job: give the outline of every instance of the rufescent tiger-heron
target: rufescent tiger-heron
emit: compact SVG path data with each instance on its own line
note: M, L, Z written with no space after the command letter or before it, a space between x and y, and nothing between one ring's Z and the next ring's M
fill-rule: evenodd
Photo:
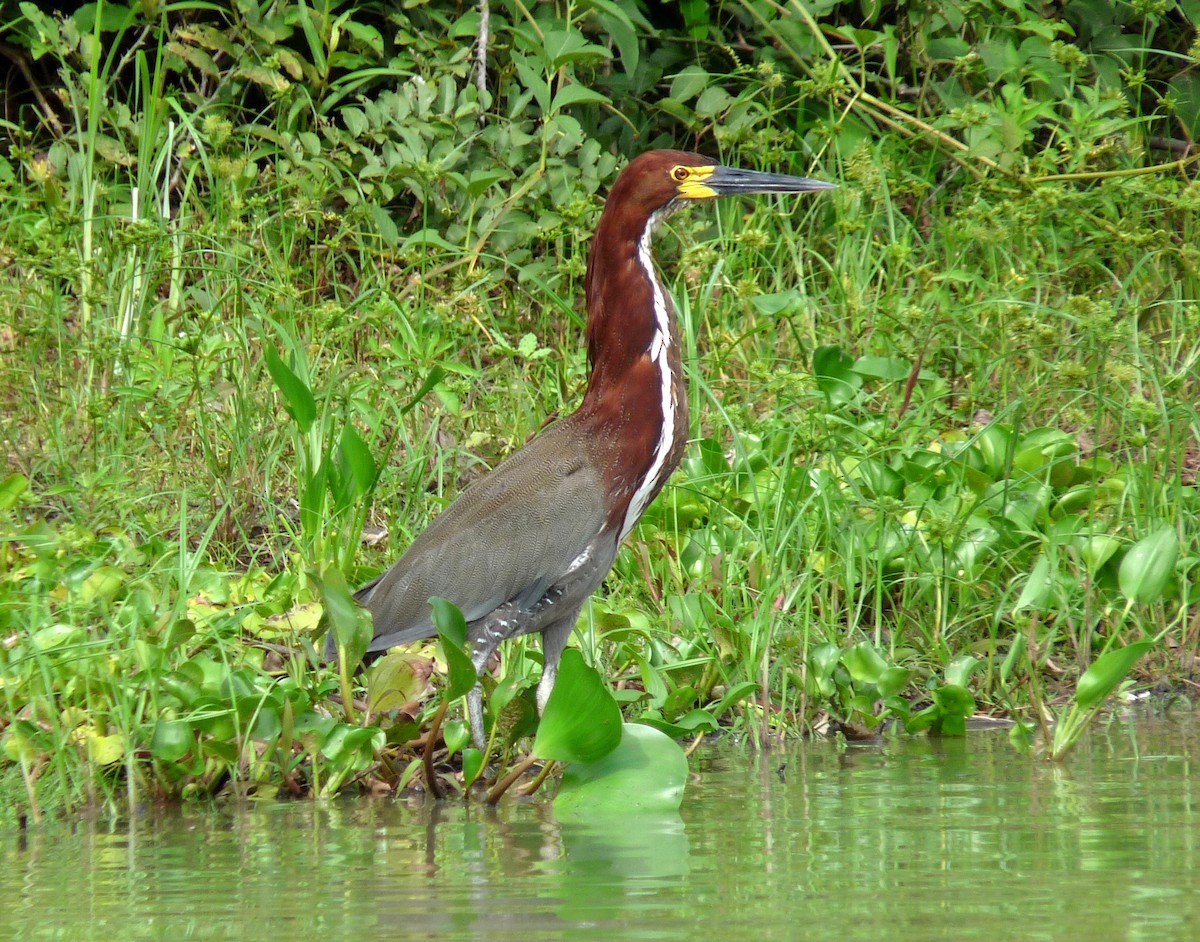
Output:
M356 593L356 599L373 615L374 633L367 656L436 634L429 599L441 595L459 607L466 618L474 668L481 674L494 650L507 639L536 632L542 634L543 668L537 691L538 710L544 710L555 681L560 656L584 604L611 569L620 545L682 459L689 424L679 336L672 301L659 278L651 255L651 236L667 215L689 204L728 195L805 192L832 189L834 185L813 179L730 168L693 153L657 149L631 161L613 185L592 242L586 276L586 340L590 374L582 405L573 413L550 426L469 487L425 529L393 566ZM474 741L483 748L484 734L481 688L477 685L467 697ZM332 661L338 650L331 630L325 654Z

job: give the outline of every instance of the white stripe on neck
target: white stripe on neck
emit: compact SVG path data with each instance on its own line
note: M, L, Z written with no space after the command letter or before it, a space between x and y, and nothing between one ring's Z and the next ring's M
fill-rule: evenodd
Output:
M675 443L675 421L677 408L668 355L671 343L671 332L675 326L666 292L657 275L651 253L651 240L653 232L670 211L663 209L653 214L648 221L638 245L638 259L651 287L655 330L649 346L648 353L658 372L660 384L662 424L649 469L631 498L622 526L619 541L623 540L633 528L649 503L657 480Z

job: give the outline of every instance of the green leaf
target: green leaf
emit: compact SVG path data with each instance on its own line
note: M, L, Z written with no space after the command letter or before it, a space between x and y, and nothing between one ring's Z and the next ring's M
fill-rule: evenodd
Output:
M812 357L812 369L819 390L827 396L831 405L840 405L851 401L863 383L862 376L853 371L854 360L838 346L822 346L815 350Z
M1119 570L1118 581L1121 592L1131 603L1146 604L1159 600L1174 572L1179 553L1178 536L1173 526L1164 526L1136 543L1126 553Z
M318 415L315 400L309 388L281 358L273 348L269 347L265 351L265 361L269 372L284 398L284 408L296 423L302 433L307 433Z
M1076 702L1082 709L1099 705L1125 677L1139 659L1155 645L1150 639L1134 642L1123 648L1109 651L1102 655L1086 670L1077 683L1075 695Z
M1013 609L1014 614L1026 608L1044 609L1050 600L1053 587L1050 559L1045 555L1041 555L1037 561Z
M339 440L337 461L339 486L335 495L337 506L341 509L370 490L374 486L377 476L377 468L369 449L352 425L346 425Z
M876 684L889 665L870 644L864 642L857 645L843 655L842 662L855 682Z
M688 774L687 760L683 750L676 742L657 730L638 724L618 726L619 742L601 758L591 762L576 762L569 765L563 775L554 805L555 816L560 820L587 819L607 813L619 814L625 819L630 813L675 811L680 807Z
M886 699L897 695L906 687L912 675L912 671L896 666L891 666L884 671L876 682L878 689L879 696Z
M427 685L425 677L414 670L412 656L401 652L393 652L382 657L372 666L367 679L367 696L370 712L377 713L398 708L418 698Z
M945 717L953 716L966 717L975 714L976 704L973 695L964 687L954 684L946 684L933 691L934 700Z
M28 488L28 479L23 475L14 472L0 482L0 510L5 510L11 508Z
M166 762L177 762L194 749L195 743L194 737L190 724L183 720L161 720L156 723L150 744L150 751L154 758Z
M715 717L719 718L741 700L751 696L757 691L758 687L757 683L752 681L744 681L730 688L717 704L708 711Z
M899 357L888 357L871 355L860 357L854 361L852 368L854 372L865 377L874 378L886 381L896 381L908 379L912 372L913 366L910 361Z
M474 747L464 748L462 758L464 787L469 788L479 777L485 767L484 761L485 757L482 751Z
M669 97L680 102L685 102L701 94L709 85L712 81L710 74L699 66L690 64L673 77L670 88Z
M549 113L552 115L578 104L591 104L596 103L611 104L611 100L606 96L582 85L576 84L571 84L562 88L554 97Z
M594 763L615 749L622 739L622 725L619 707L598 672L586 665L581 652L569 647L563 654L555 684L538 728L532 753L542 758L573 763Z
M1027 639L1023 632L1017 632L1014 636L1008 652L1002 664L1000 671L1000 677L1002 684L1007 685L1013 672L1024 659L1027 649Z
M443 739L449 755L454 755L464 748L470 742L471 736L470 726L464 720L450 720L443 725Z
M447 599L432 596L429 601L433 611L433 616L447 664L449 676L445 696L451 700L461 697L470 691L478 681L478 676L466 649L466 623L462 612Z
M970 655L963 655L953 660L945 669L945 680L948 685L966 687L971 674L980 666L981 660Z
M343 574L336 568L331 567L322 575L310 573L319 590L326 618L334 635L340 658L345 664L356 665L361 661L373 637L373 631L370 614L356 604Z

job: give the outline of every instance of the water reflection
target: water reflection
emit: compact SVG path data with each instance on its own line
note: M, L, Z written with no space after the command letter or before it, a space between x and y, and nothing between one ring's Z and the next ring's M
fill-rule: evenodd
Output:
M1111 725L1089 738L1065 766L1051 766L1012 751L1003 733L975 734L964 740L907 739L841 750L821 742L759 757L725 746L700 757L680 815L559 825L547 805L513 801L499 808L364 800L150 813L115 828L87 820L0 835L0 937L23 939L260 939L288 932L308 938L486 939L695 939L698 935L758 939L1066 939L1200 938L1200 895L1193 884L1200 861L1200 785L1192 767L1200 747L1200 722L1161 718Z

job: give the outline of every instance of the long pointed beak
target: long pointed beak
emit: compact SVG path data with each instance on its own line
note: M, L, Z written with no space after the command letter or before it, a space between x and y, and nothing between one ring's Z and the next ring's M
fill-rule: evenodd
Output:
M764 172L746 170L732 167L715 166L711 175L703 183L717 196L744 194L775 193L795 193L837 189L837 185L816 179Z

